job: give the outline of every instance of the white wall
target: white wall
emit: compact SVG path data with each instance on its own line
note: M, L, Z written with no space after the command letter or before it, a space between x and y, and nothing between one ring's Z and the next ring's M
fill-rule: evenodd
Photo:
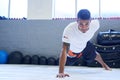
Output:
M30 19L52 19L52 0L28 0L28 14L27 18Z

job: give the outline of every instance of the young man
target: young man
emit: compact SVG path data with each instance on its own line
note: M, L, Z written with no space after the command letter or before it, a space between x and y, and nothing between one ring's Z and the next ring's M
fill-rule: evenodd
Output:
M68 76L69 78L69 74L64 73L64 68L65 64L69 65L73 65L78 61L81 56L82 56L84 60L88 63L90 63L94 60L98 61L102 66L106 70L111 70L107 64L105 64L101 57L99 53L97 53L94 46L89 40L93 37L95 32L99 29L99 21L97 20L91 20L91 15L89 11L90 10L84 9L82 9L78 12L77 17L77 21L75 22L70 23L64 30L62 39L63 43L62 51L60 56L59 67L59 75L58 73L57 77L62 78Z

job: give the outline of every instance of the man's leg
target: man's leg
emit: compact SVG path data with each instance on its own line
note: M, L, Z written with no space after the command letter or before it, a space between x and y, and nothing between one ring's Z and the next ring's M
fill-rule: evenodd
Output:
M74 65L78 59L76 57L72 58L71 58L67 56L67 58L66 65L69 66L74 66Z
M99 53L97 53L94 45L89 41L88 42L86 47L82 52L83 54L83 58L88 62L86 63L90 63L94 60L98 61L102 66L104 68L107 70L111 70L111 69L103 60Z
M100 54L99 53L95 53L97 54L95 60L99 62L102 66L104 68L106 69L104 70L111 70L111 69L103 60Z

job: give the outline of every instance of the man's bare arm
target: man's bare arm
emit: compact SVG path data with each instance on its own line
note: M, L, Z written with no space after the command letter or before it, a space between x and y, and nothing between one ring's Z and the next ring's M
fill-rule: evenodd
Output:
M61 77L59 78L68 76L69 78L69 75L68 74L64 74L64 67L66 63L67 57L67 52L69 48L69 43L63 43L62 50L60 55L59 66L59 75L58 73L57 77Z
M60 56L59 65L59 73L64 73L64 66L66 63L66 59L67 55L66 52L68 51L69 43L63 43L62 51Z

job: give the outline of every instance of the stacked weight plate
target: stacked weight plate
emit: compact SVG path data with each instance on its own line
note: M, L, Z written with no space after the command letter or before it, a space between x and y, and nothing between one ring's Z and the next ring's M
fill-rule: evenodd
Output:
M109 30L105 32L99 32L98 36L97 37L97 44L94 44L97 52L100 53L100 54L103 59L108 65L109 66L113 68L120 68L120 32L113 30ZM98 62L94 61L90 64L88 64L88 66L93 67L100 67L101 66Z

